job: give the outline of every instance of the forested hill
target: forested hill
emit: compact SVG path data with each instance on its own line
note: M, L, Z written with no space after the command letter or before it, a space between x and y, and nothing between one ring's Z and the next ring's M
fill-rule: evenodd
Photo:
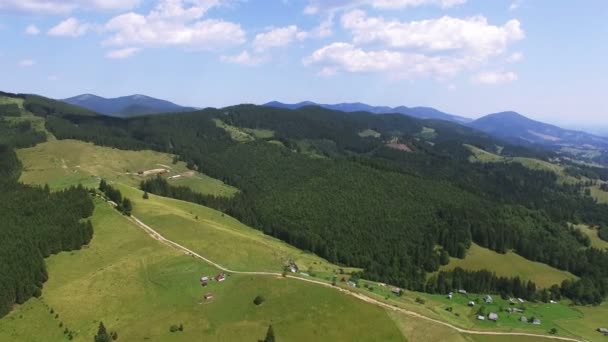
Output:
M30 125L22 124L13 124L7 118L7 112L0 109L0 127L1 131L0 158L0 215L1 220L0 227L0 318L8 313L15 303L22 304L31 296L41 296L41 289L47 278L45 263L43 258L58 252L79 249L91 239L93 232L91 222L81 220L92 215L93 204L87 191L80 187L52 193L47 187L43 188L26 186L17 182L21 171L21 164L12 148L27 146L46 140L46 136L32 129ZM20 114L18 106L16 111L8 114Z
M528 259L545 263L581 277L580 281L557 284L551 295L565 295L580 303L599 303L608 292L608 253L589 248L589 239L566 223L573 222L608 225L608 207L598 204L583 192L581 184L561 184L553 172L529 169L517 163L469 163L470 150L462 145L467 144L504 156L525 156L548 160L553 153L511 145L473 129L444 121L422 120L397 114L378 115L362 112L347 113L316 107L305 107L295 110L246 105L188 113L126 119L64 113L49 99L37 106L25 105L36 114L46 118L46 127L59 139L77 139L124 149L152 149L176 154L190 166L239 188L240 192L231 200L203 196L159 181L142 185L147 191L213 206L264 232L338 263L365 268L364 277L419 290L444 292L463 283L480 285L474 287L505 294L517 293L529 298L536 296L535 284L527 284L522 292L519 279L502 279L483 273L455 272L427 279L427 273L436 271L450 256L463 257L472 242L499 252L512 250Z

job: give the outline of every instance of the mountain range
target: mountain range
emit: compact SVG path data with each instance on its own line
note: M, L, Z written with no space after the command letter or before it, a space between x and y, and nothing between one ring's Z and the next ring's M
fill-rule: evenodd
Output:
M263 105L266 106L290 109L297 109L306 106L318 106L329 109L346 112L368 112L376 114L397 113L423 119L439 119L459 123L461 124L471 122L472 120L468 118L452 114L445 113L433 108L427 107L412 107L400 106L396 107L380 106L372 106L367 104L361 103L320 104L309 101L300 102L295 104L289 104L273 101Z
M86 108L104 115L124 118L144 115L174 112L183 112L196 110L196 108L181 106L165 100L162 100L139 94L135 95L113 98L106 98L90 94L85 94L61 100L64 102Z

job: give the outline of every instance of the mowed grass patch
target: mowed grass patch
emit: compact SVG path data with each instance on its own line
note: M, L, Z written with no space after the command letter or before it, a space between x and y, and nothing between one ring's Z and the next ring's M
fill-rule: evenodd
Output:
M592 186L594 187L590 187L591 195L594 198L600 203L608 204L608 192L601 190L599 186Z
M598 230L595 228L589 227L588 225L580 224L575 226L586 235L590 238L591 243L591 247L597 248L600 249L608 249L608 242L603 240L599 238L598 234Z
M359 136L364 138L369 137L378 138L382 135L380 133L372 129L366 129L358 133Z
M246 336L256 340L264 337L268 324L272 323L278 340L299 341L324 340L346 341L361 340L404 341L402 334L384 310L328 288L280 277L230 275L225 282L211 282L206 288L200 287L199 278L203 275L216 275L219 271L196 259L156 241L108 205L98 201L93 219L96 233L89 247L79 251L59 254L48 259L49 280L45 285L41 299L35 299L17 308L8 316L0 320L0 341L61 341L64 327L76 331L75 341L91 341L100 320L110 329L118 332L119 340L130 341L237 341ZM184 332L171 333L168 328L173 324L183 324ZM259 294L267 299L261 306L254 305L253 300ZM202 298L205 293L214 293L214 298L206 301ZM50 306L59 317L50 314L44 305ZM65 326L59 329L59 322Z
M117 183L113 185L134 202L134 215L166 237L224 266L236 271L264 271L281 272L289 260L296 262L301 271L314 273L327 279L333 273L338 271L338 267L311 253L307 253L241 223L237 220L218 211L192 203L157 196L150 194L148 200L143 200L141 191L126 185ZM352 268L344 268L345 273L357 270Z
M482 247L476 244L472 244L464 259L450 258L449 264L441 267L440 270L452 270L458 267L468 270L490 270L500 276L504 276L513 277L518 276L524 280L531 280L535 282L537 286L547 288L555 284L561 284L563 280L570 279L578 279L575 275L565 271L559 270L545 264L528 260L510 251L505 254L501 254Z
M17 153L23 165L23 172L20 180L25 183L32 184L48 184L52 189L56 189L78 184L82 184L89 187L95 187L99 181L98 177L113 181L119 181L136 187L145 178L135 174L141 171L160 169L170 170L169 175L184 175L178 179L170 180L171 184L188 186L197 192L219 196L233 196L238 190L206 175L188 170L184 162L172 163L173 155L151 151L129 151L97 146L93 144L74 140L54 140L43 143L31 148L19 149Z

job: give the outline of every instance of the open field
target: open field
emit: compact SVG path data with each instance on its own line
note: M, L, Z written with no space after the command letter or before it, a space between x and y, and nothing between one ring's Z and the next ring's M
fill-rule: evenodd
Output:
M599 186L594 186L590 188L591 192L591 196L596 199L599 203L603 203L608 204L608 192L606 192L600 189Z
M32 299L0 321L0 341L62 341L62 330L66 327L76 332L75 341L90 341L101 319L109 329L118 331L120 341L181 341L210 340L236 341L247 335L253 340L264 337L268 324L273 324L278 339L293 341L328 340L343 341L362 340L405 341L401 333L384 309L363 302L330 289L294 280L264 276L249 276L233 275L223 282L211 282L208 287L202 289L198 280L201 275L215 275L218 271L193 258L170 248L150 238L141 230L106 204L98 202L94 216L95 235L89 247L76 252L58 254L47 259L50 278L45 285L41 299ZM184 324L184 332L169 333L170 324ZM267 300L257 308L252 302L256 295L263 295ZM203 293L214 293L214 299L207 301L202 300ZM46 306L60 316L56 319ZM61 321L64 327L58 328Z
M497 154L491 153L471 145L464 145L474 154L468 159L472 162L480 162L485 163L496 162L519 163L530 169L548 171L555 173L558 177L558 182L572 184L580 183L580 180L567 174L562 166L541 160L532 158L518 157L510 158L512 157L504 157Z
M382 135L380 133L372 129L367 129L358 133L359 136L362 137L369 137L378 138Z
M266 235L241 223L235 219L215 210L191 203L157 196L150 194L148 201L143 199L141 191L122 184L114 184L122 193L134 202L134 215L168 238L208 257L212 260L218 260L225 266L236 271L268 271L281 272L289 260L295 261L301 271L328 275L333 273L338 267L310 253L306 253L279 240ZM352 271L356 269L345 269L345 271Z
M12 98L0 96L0 105L5 104L17 104L20 109L21 113L21 117L5 117L5 121L6 120L13 123L17 123L25 121L28 121L32 123L32 127L38 131L46 132L48 140L50 140L54 138L50 133L46 131L44 118L39 117L34 115L30 112L24 109L23 104L24 100L19 98Z
M531 280L535 282L537 286L547 288L555 284L559 284L566 279L576 279L577 277L568 272L559 270L542 263L530 261L510 251L505 254L500 254L475 244L472 244L464 259L451 258L449 264L441 267L441 270L451 270L457 267L469 270L477 270L486 269L491 270L499 276L518 276L525 280Z
M51 188L61 188L79 183L92 188L99 183L98 176L113 181L119 181L136 187L145 178L136 174L137 172L158 169L166 169L171 171L167 175L175 175L184 174L181 178L170 180L171 184L188 186L200 193L223 196L231 196L239 190L218 180L196 172L189 171L183 162L172 163L173 159L172 155L151 151L128 151L98 146L88 143L72 140L53 140L33 147L18 150L18 155L23 164L23 173L20 181L33 184L43 184L48 183Z
M608 242L603 240L599 238L597 229L589 227L588 225L580 224L575 226L577 227L577 228L590 238L591 244L592 247L602 249L608 249Z

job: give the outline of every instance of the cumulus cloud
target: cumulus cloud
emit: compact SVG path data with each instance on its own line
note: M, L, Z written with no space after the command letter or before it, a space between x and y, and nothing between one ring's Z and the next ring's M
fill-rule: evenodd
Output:
M106 55L106 58L111 59L125 59L131 57L141 50L142 49L138 48L130 47L131 48L126 48L109 51Z
M381 17L371 17L361 10L354 10L342 16L342 26L353 34L353 41L358 44L375 43L380 43L392 48L417 48L432 51L466 51L481 58L503 53L511 42L523 39L524 33L518 20L510 20L502 26L490 25L485 17L479 16L463 19L446 16L436 19L406 22L385 19Z
M50 29L47 33L48 35L58 37L78 37L86 34L91 27L89 24L80 22L77 18L70 17Z
M517 74L512 72L490 71L485 71L477 74L473 76L472 81L478 84L491 84L489 85L495 84L506 83L516 81L518 78Z
M322 75L330 75L342 72L385 72L394 77L416 77L425 75L440 79L452 77L461 72L478 69L488 63L492 58L506 53L511 43L524 38L524 33L518 20L511 20L501 26L491 25L486 18L479 16L463 19L446 16L435 19L405 22L394 20L387 20L382 17L368 16L364 11L356 9L345 13L341 19L342 27L352 34L352 42L348 43L342 42L330 44L316 51L303 61L307 65L319 67Z
M0 3L0 12L5 11L39 14L62 14L69 13L77 9L121 10L127 10L133 8L139 4L142 0L2 0Z
M411 7L430 6L438 6L442 8L448 8L464 4L468 0L309 0L307 5L304 10L304 14L316 14L321 12L342 10L346 10L363 6L367 6L379 9L401 9Z
M265 56L257 55L252 54L245 50L240 53L240 54L232 56L222 56L221 59L222 62L241 65L248 66L256 66L264 63L269 59Z
M17 64L21 67L30 67L35 65L36 63L36 61L32 59L23 59Z
M274 28L266 32L257 34L253 42L253 46L256 50L261 51L271 48L286 46L297 40L305 39L308 35L308 33L299 30L297 26L293 25L285 27Z
M41 32L40 31L37 26L33 25L28 25L25 30L25 33L29 35L37 35Z
M113 46L180 46L193 49L212 50L241 44L245 42L245 33L239 24L216 19L201 19L208 10L221 4L220 0L161 0L153 10L146 15L130 12L115 17L105 24L104 31L112 35L104 41L104 45Z
M507 59L507 60L509 63L513 63L520 62L522 59L523 61L524 56L522 52L514 52L516 53L512 53Z
M317 50L304 59L304 65L319 66L323 75L332 75L343 71L356 73L375 72L390 72L394 76L399 78L423 76L428 75L440 78L452 76L466 65L466 59L452 58L447 58L439 56L427 56L423 54L394 51L384 49L378 50L365 50L349 43L337 42Z

